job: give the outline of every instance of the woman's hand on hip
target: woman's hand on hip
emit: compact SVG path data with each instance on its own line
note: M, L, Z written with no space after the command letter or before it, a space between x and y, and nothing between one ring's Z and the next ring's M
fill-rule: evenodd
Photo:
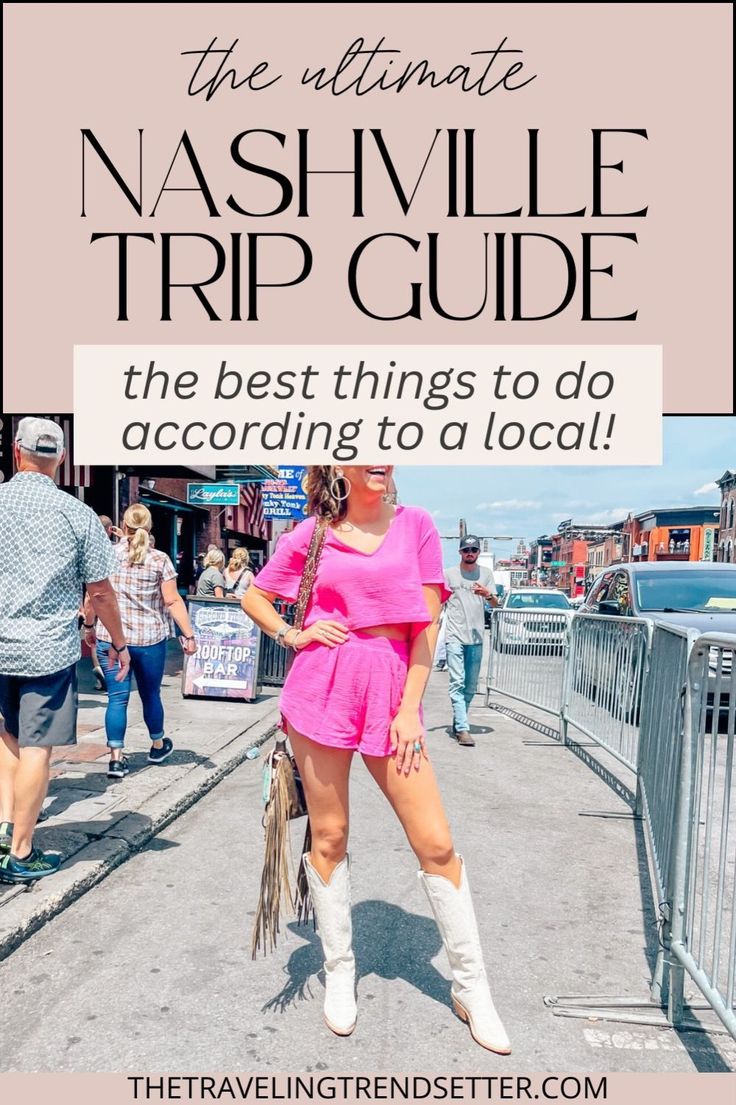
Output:
M318 620L307 628L302 630L296 639L297 651L301 651L308 644L316 642L332 648L344 643L348 637L348 628L341 623L330 620Z
M412 767L418 772L422 757L428 758L425 743L425 736L418 708L401 707L391 723L390 734L392 753L395 754L397 772L408 775Z

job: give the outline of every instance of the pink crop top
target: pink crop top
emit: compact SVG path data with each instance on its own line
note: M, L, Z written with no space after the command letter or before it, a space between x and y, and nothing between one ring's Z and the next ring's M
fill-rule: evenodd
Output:
M398 506L390 527L380 546L372 553L366 554L343 543L332 528L328 528L304 622L306 627L321 619L338 620L352 630L381 625L411 623L421 628L431 623L421 585L439 584L443 603L451 594L445 586L440 539L430 515L422 508ZM302 522L291 532L281 537L274 554L255 580L256 588L296 602L301 576L317 518L313 517Z

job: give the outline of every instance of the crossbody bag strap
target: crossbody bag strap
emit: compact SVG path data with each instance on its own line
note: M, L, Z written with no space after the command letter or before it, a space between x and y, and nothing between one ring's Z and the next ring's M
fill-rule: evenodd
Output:
M329 518L318 519L314 529L308 550L300 582L297 598L293 625L298 631L302 629L307 608L312 592L315 576L327 533Z

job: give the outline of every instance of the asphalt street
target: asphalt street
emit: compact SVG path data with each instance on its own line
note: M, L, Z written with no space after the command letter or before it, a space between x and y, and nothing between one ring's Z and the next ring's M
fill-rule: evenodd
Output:
M322 984L319 942L314 932L290 924L276 953L252 963L248 949L262 853L260 763L247 760L137 854L23 943L0 966L5 1015L0 1040L0 1070L25 1071L199 1072L228 1070L382 1072L681 1071L734 1069L736 1045L726 1037L606 1021L557 1018L543 1000L547 995L608 995L645 1001L656 944L656 927L641 832L620 795L578 753L560 746L540 721L537 730L483 706L480 695L470 715L478 747L462 749L447 734L446 674L434 674L426 700L430 752L441 783L459 851L465 855L496 1002L507 1024L514 1050L508 1059L478 1048L450 1010L448 965L403 834L359 759L354 764L351 784L355 946L359 972L357 1029L350 1039L334 1037L321 1021ZM301 845L302 823L296 823L295 850Z

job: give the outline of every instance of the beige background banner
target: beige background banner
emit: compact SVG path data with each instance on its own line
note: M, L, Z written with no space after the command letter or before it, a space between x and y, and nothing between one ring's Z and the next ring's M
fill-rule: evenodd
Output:
M300 1075L303 1083L313 1082L315 1092L312 1101L365 1102L372 1100L397 1101L523 1101L537 1093L540 1100L556 1100L598 1101L611 1105L651 1105L656 1102L666 1102L670 1105L691 1105L694 1100L708 1101L708 1105L733 1105L736 1076L729 1074L602 1074L544 1073L520 1075L511 1071L502 1074L476 1075L393 1075L397 1080L416 1080L416 1096L391 1095L383 1085L381 1097L378 1084L373 1098L355 1094L355 1075ZM241 1074L195 1075L149 1074L151 1086L147 1087L145 1074L137 1077L111 1074L0 1074L0 1091L5 1102L29 1105L48 1105L49 1100L61 1105L131 1105L136 1101L245 1101L251 1103L278 1100L287 1105L308 1100L304 1094L289 1089L297 1076ZM368 1075L365 1079L369 1084L388 1083L390 1076ZM345 1090L341 1092L338 1081L342 1076L347 1080ZM206 1078L210 1092L203 1092L201 1086ZM444 1087L432 1090L435 1080ZM242 1094L237 1079L248 1094ZM602 1093L600 1087L602 1078L606 1082ZM565 1093L560 1092L565 1079Z
M663 346L665 412L731 412L730 291L730 4L635 4L317 5L183 4L174 9L160 4L6 4L6 261L5 410L36 409L64 411L72 406L72 351L75 344L478 344L643 344ZM423 60L449 82L433 89L410 75L403 90L376 87ZM153 235L128 241L127 321L119 321L119 239L92 235ZM636 321L583 321L586 233L590 250L589 277L591 315L637 315ZM547 321L513 321L515 281L520 314L554 312L574 272L569 305ZM215 279L200 288L172 287L169 321L161 321L167 265L169 283ZM356 201L356 131L362 132L362 194ZM351 257L356 261L361 311L348 290ZM322 70L334 83L320 89L302 77ZM220 61L237 74L213 91ZM100 157L103 150L129 190L128 198ZM359 37L365 54L340 62ZM593 215L596 177L601 185L600 215ZM603 133L596 173L595 130ZM202 54L211 43L230 57ZM308 132L300 156L298 128Z
M306 346L266 346L79 346L75 347L74 410L76 417L75 457L82 464L146 463L187 464L247 463L283 463L287 457L306 463L518 464L661 464L661 349L653 346Z

